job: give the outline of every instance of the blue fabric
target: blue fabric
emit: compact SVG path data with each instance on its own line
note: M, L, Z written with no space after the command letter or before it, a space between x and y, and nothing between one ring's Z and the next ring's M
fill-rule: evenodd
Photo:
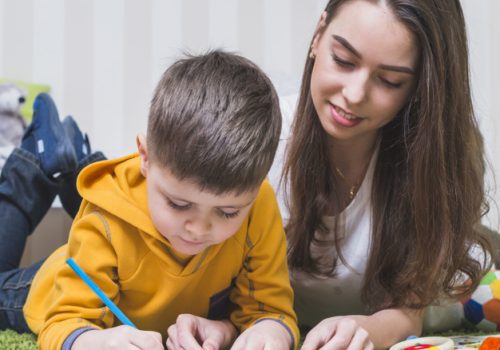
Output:
M0 329L12 329L20 333L31 333L31 332L24 318L23 309L33 278L43 262L43 260L27 268L22 268L0 273Z
M47 178L40 168L37 158L29 152L21 149L15 149L6 162L0 177L0 329L10 328L20 332L31 332L26 324L22 310L34 276L42 263L40 262L27 268L18 268L27 237L34 229L46 214L58 190L58 185Z
M59 117L56 105L50 96L45 93L41 93L36 97L33 107L34 111L33 120L24 134L21 147L35 155L39 161L40 166L47 175L66 174L75 170L78 162L71 140L67 136Z
M40 168L37 158L31 153L22 149L15 149L6 161L0 177L0 272L18 268L27 237L45 216L58 192L59 185L47 177Z
M81 202L81 198L76 191L76 178L81 169L94 162L105 159L104 155L100 152L96 152L81 160L74 172L55 180L47 177L40 167L37 157L25 150L17 148L12 153L6 162L0 176L0 272L18 268L28 235L31 234L49 210L55 197L59 193L64 208L71 217L75 216Z
M93 328L88 327L84 328L81 328L76 330L69 335L64 342L61 350L71 350L71 348L75 340L82 334L88 331L93 330L95 329Z
M106 158L103 153L99 152L95 152L84 158L80 160L77 168L74 172L63 177L60 186L59 193L59 197L63 207L66 211L71 217L75 217L75 216L79 209L82 199L78 193L76 187L76 180L78 175L83 168L88 165L97 161L105 160Z
M71 142L76 154L77 160L80 161L91 153L91 149L89 140L87 135L82 133L76 122L71 116L68 116L61 122L67 136Z
M75 182L78 172L85 166L95 161L104 159L104 155L99 152L92 154L81 161L73 173L55 180L48 177L40 167L39 159L28 151L19 148L14 150L7 160L0 176L0 329L10 328L20 332L31 332L26 324L22 310L34 276L43 262L38 263L26 268L18 268L23 252L27 238L33 231L49 210L55 197L64 187L63 182L68 189L72 186L73 196L68 194L65 201L73 208L78 208L81 200L75 189Z

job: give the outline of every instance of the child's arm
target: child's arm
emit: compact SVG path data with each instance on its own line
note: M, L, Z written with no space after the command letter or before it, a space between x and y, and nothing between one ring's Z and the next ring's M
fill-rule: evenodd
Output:
M231 316L231 320L242 334L242 342L246 341L247 334L257 334L264 348L268 348L267 344L273 344L276 339L269 335L277 335L278 341L283 336L287 338L287 349L298 347L299 335L295 313L293 309L293 293L290 285L286 252L286 240L279 210L273 191L266 180L262 186L250 213L247 236L245 243L245 260L236 281L235 288L231 294L231 301L236 307ZM246 329L256 328L246 334Z
M119 326L103 330L90 330L82 334L76 339L71 348L71 350L86 350L90 349L94 350L115 349L126 349L157 350L164 350L161 334L150 331L141 331L129 326Z
M72 257L78 264L103 291L117 304L120 299L120 285L117 274L118 266L115 248L110 241L102 216L86 202L85 213L76 218L72 226L67 249L56 252L46 262L35 278L30 294L28 310L32 313L38 310L44 319L38 334L39 345L41 349L58 349L86 340L92 340L92 345L99 340L106 341L112 341L115 335L126 331L112 328L115 324L115 317L99 298L77 275L65 262L68 257ZM89 330L81 334L74 340L74 336L78 335L78 330ZM46 305L43 309L36 307L41 301ZM139 332L126 327L127 332ZM99 330L104 328L109 329L109 333ZM100 348L94 344L93 349ZM106 334L110 336L108 340ZM123 310L128 316L127 311Z
M264 320L255 324L242 333L233 344L231 350L260 349L266 349L287 350L292 347L292 338L287 330L279 323L273 320Z
M399 341L403 340L411 335L420 335L422 327L423 311L419 310L399 309L385 309L368 316L357 315L341 316L328 318L322 321L307 334L302 347L303 350L315 350L321 348L326 345L332 348L348 348L354 350L372 348L378 349L387 348Z
M237 335L237 331L229 320L210 320L190 314L183 314L178 316L175 324L171 325L168 329L167 349L171 350L176 349L190 349L194 350L211 349L226 349L232 344Z

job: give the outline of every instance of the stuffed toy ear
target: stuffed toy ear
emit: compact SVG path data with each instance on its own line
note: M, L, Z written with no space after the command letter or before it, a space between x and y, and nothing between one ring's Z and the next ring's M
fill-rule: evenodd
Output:
M4 84L0 86L0 113L3 113L15 115L19 115L22 107L26 100L27 93L25 89L20 88L15 85L11 84Z

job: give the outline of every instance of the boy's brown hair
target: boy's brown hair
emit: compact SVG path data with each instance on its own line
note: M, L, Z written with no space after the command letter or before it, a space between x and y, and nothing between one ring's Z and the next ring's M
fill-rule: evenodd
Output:
M281 116L277 94L270 80L254 63L240 56L216 50L200 56L189 56L176 62L166 70L156 88L150 110L147 134L147 144L151 160L167 167L177 178L191 180L202 188L219 194L226 192L241 192L258 187L267 174L273 160L279 139L281 127Z

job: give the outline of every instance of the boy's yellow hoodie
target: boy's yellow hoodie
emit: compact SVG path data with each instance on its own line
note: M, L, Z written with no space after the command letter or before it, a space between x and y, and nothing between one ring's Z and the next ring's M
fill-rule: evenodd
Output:
M249 215L236 234L224 242L208 248L184 264L172 254L172 246L155 228L150 218L148 210L145 179L140 172L140 159L134 154L123 158L95 163L84 169L78 179L78 186L83 202L72 226L68 243L54 252L45 262L35 277L24 310L29 327L38 335L40 349L60 349L68 336L77 329L88 327L97 328L110 328L121 323L64 261L71 256L129 318L140 329L160 332L165 338L167 329L181 312L212 318L222 318L229 309L232 322L242 331L260 319L271 318L281 322L293 336L296 348L299 335L293 305L293 296L289 281L286 259L286 245L281 219L273 191L267 182L263 183Z

